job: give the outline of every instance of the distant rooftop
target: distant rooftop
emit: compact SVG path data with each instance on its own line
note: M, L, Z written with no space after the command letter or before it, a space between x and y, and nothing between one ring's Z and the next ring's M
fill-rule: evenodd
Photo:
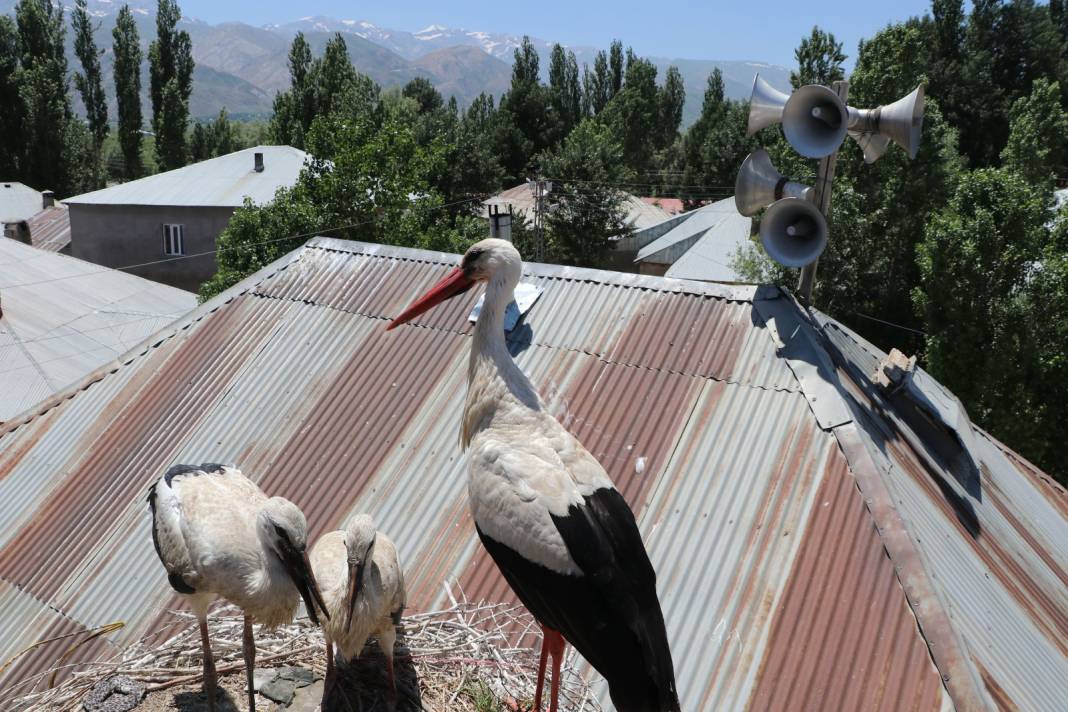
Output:
M33 247L51 252L59 252L70 246L71 236L69 210L65 205L59 203L43 209L27 221Z
M730 265L730 260L738 248L748 242L751 229L751 218L740 215L737 211L733 196L708 205L686 214L686 218L676 223L669 231L640 249L635 261L671 265L664 276L672 278L730 282L740 281L740 277Z
M257 146L176 169L70 198L64 201L69 205L145 205L168 206L235 207L242 205L246 196L256 203L270 202L279 188L291 186L295 183L309 155L291 146ZM256 172L254 156L258 153L263 155L263 172Z
M0 183L0 223L14 223L26 220L42 210L42 193L21 183L8 181Z
M640 230L655 225L670 217L669 213L658 205L645 203L643 199L628 193L624 193L624 208L627 214L626 221L633 229ZM483 202L483 206L498 205L511 205L514 212L521 214L531 213L534 209L534 195L529 183L522 183L499 193ZM547 200L553 200L554 196L551 191Z
M47 252L11 239L0 239L0 422L7 420L121 354L196 306L196 295L119 271L105 268L64 255Z

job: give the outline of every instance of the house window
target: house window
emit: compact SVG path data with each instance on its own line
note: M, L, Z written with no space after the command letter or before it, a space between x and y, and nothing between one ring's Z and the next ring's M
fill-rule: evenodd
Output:
M185 255L184 240L184 225L180 224L163 224L164 252L165 255Z

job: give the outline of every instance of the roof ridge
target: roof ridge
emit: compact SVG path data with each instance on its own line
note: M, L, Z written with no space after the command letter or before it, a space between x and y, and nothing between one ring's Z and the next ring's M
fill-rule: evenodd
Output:
M846 397L837 370L828 371L822 368L797 372L794 360L784 355L820 424L834 435L870 516L886 551L894 566L897 581L918 624L918 630L928 647L934 664L955 707L961 710L994 709L993 704L980 681L980 674L966 651L966 646L949 615L947 607L933 582L933 576L902 515L897 509L881 472L863 440L854 407ZM836 348L823 332L824 327L790 293L783 290L783 308L760 315L770 319L793 318L786 328L773 324L785 351L800 338L805 346L818 351L817 358L827 358L833 365ZM827 408L827 399L835 399L850 417L843 421L841 413L833 413L830 420L826 411L820 412L816 408Z
M603 269L579 267L524 261L524 277L542 277L569 281L586 282L669 293L683 293L720 299L729 301L750 303L757 299L771 298L779 293L779 288L773 285L737 285L627 273ZM304 247L320 250L447 265L458 263L459 255L425 249L349 240L319 236L308 241Z

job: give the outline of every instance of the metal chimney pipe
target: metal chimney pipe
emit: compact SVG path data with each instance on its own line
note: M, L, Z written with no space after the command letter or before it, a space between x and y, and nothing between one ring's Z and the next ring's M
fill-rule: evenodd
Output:
M264 167L263 152L255 152L254 155L254 168L255 172L260 172L260 173L264 171Z
M42 196L43 210L54 206L55 202L55 195L53 191L49 190L42 191Z

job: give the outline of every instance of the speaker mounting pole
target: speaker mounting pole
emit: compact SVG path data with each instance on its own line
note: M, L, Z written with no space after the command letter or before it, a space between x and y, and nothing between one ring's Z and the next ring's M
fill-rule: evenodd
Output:
M831 203L833 181L835 176L838 150L820 160L816 181L814 187L816 194L815 203L825 218L829 219ZM802 269L797 291L799 299L805 306L811 306L813 290L818 262L818 258ZM848 97L849 81L837 81L832 84L832 91L846 104Z

